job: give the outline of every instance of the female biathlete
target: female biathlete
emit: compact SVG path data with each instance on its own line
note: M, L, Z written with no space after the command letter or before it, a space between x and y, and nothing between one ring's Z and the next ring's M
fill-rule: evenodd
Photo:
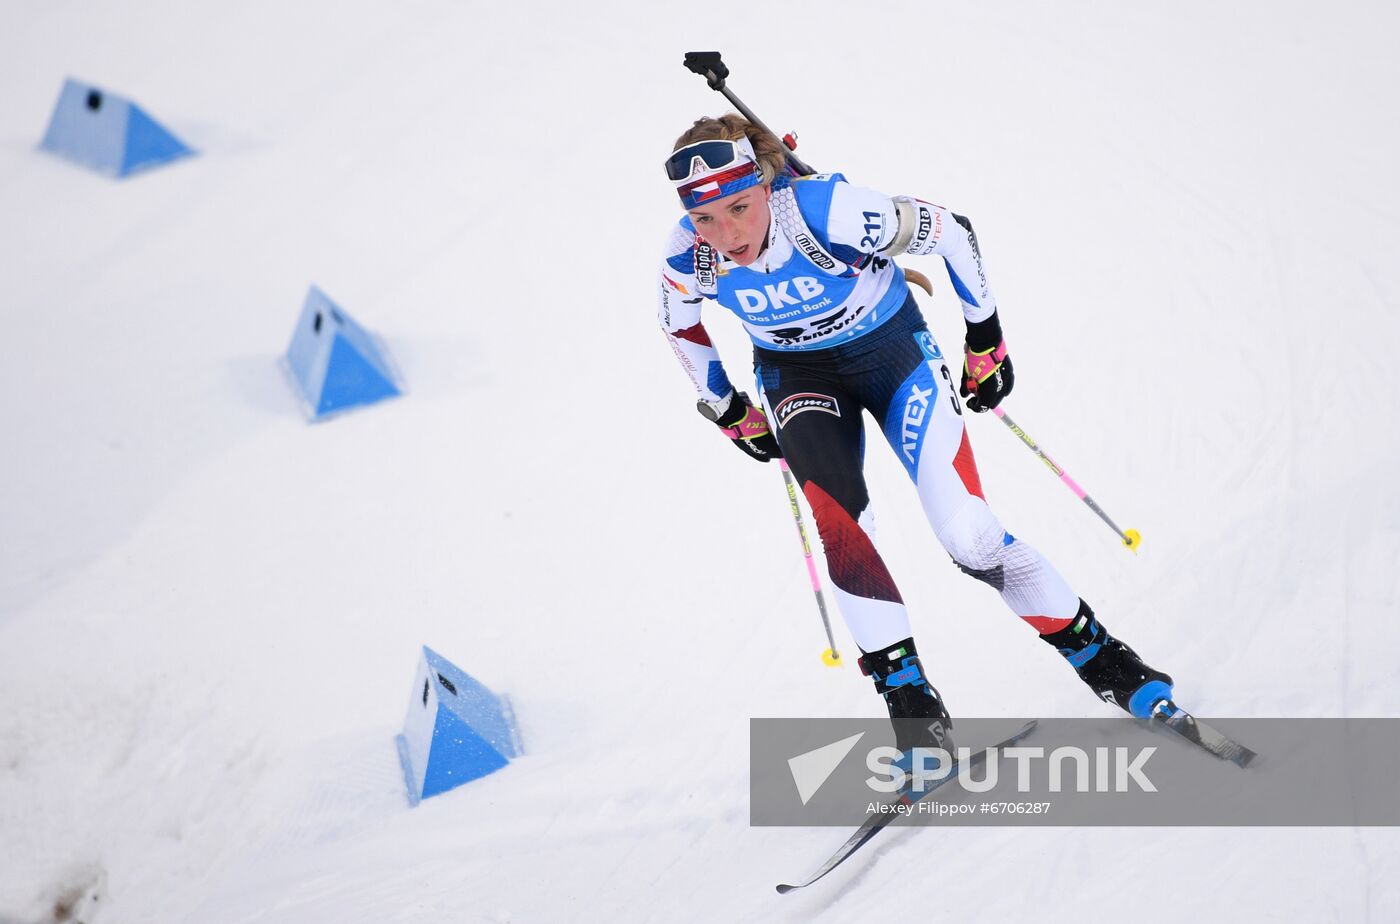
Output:
M936 204L853 186L840 174L786 177L782 143L739 115L700 119L678 139L665 167L686 213L672 231L658 282L660 324L699 396L698 409L746 454L761 461L785 457L815 515L840 611L862 655L858 664L884 697L891 717L895 724L898 747L948 746L949 714L921 665L902 598L871 539L868 494L863 472L863 410L871 414L912 479L936 536L963 572L995 588L1009 607L1056 649L1099 696L1141 718L1171 692L1171 677L1153 669L1106 629L1040 552L1005 529L984 499L948 360L931 335L895 258L905 255L941 255L963 308L967 331L958 390L974 413L994 409L1013 387L1013 370L970 221ZM753 341L760 408L732 386L700 318L706 298L736 314Z

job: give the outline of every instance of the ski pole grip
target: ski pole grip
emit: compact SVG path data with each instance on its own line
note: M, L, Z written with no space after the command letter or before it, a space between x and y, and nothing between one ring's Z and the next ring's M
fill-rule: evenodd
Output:
M712 89L719 90L723 89L725 79L730 73L721 60L721 53L716 51L707 52L687 52L683 61L685 67L695 73L705 78Z

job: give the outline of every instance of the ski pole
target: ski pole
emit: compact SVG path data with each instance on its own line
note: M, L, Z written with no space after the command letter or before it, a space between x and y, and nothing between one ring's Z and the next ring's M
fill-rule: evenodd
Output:
M730 70L723 64L720 52L686 52L683 64L686 68L705 78L711 88L722 93L746 119L777 140L783 149L790 173L797 176L811 175L817 172L795 155L795 142L779 136L751 111L725 84ZM836 648L817 570L803 521L795 484L786 461L780 458L780 465L801 542L809 576L829 645L822 655L822 663L832 667L841 666L841 657Z
M810 176L816 173L815 169L796 156L797 139L795 133L780 137L761 120L734 94L727 87L725 81L729 74L728 68L722 63L720 52L687 52L683 63L687 68L701 76L705 77L710 87L722 93L740 112L744 117L780 142L786 158L788 173L796 177ZM904 269L905 278L917 284L932 296L933 290L928 278L917 271Z
M793 150L794 144L790 144L771 129L748 108L725 84L730 70L722 63L720 51L705 52L686 52L683 64L686 68L706 79L709 86L724 95L746 119L779 141L782 146L787 160L795 175L804 176L815 174L815 170L798 158Z
M828 641L830 646L821 655L823 663L831 667L841 666L840 654L836 651L832 631L820 585L818 573L804 526L794 480L785 460L780 459L780 466L786 485L789 500L801 541L808 572Z
M1141 541L1141 537L1138 531L1130 529L1125 531L1119 528L1098 504L1071 478L1067 472L1050 458L1025 431L1020 428L1001 408L994 408L993 413L1034 452L1050 469L1056 475L1110 527L1114 530L1128 549L1136 553Z

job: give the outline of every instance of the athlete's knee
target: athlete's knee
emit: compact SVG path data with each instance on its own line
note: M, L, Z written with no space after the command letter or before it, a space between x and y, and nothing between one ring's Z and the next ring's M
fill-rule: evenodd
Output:
M901 597L885 564L875 548L865 505L849 506L839 502L826 490L826 483L813 480L804 484L804 492L813 511L826 556L830 576L836 587L853 597L901 603Z
M1002 525L986 504L978 498L970 497L954 515L937 530L938 537L946 550L961 570L968 574L994 586L1002 583L1002 551L1009 538Z
M818 525L818 529L826 542L829 532L834 539L846 522L858 522L869 503L869 495L863 478L856 474L824 472L802 480L803 493L812 509Z

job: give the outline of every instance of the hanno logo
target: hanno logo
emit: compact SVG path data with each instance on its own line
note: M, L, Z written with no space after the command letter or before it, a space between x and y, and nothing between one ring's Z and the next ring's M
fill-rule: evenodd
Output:
M806 411L819 411L840 417L841 413L838 402L833 397L815 393L796 393L784 399L774 408L780 430L795 416Z

